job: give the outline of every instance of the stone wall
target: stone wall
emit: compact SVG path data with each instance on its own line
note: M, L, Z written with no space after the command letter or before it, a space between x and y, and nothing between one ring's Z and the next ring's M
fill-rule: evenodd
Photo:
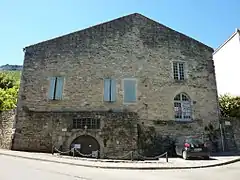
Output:
M136 113L120 112L33 112L29 111L24 114L25 119L24 126L20 131L16 131L14 144L13 149L31 151L51 152L53 144L58 150L62 145L62 151L68 151L73 140L78 137L84 135L89 135L95 138L98 142L100 146L100 153L101 157L116 156L114 157L120 156L133 150L137 149L137 117ZM100 129L73 129L73 117L88 118L96 118L100 119ZM20 136L21 138L17 137Z
M221 118L222 129L224 144L225 151L236 151L240 152L240 119L234 118Z
M9 149L11 149L12 141L13 128L14 124L15 116L15 110L12 110L8 111L0 112L0 148Z

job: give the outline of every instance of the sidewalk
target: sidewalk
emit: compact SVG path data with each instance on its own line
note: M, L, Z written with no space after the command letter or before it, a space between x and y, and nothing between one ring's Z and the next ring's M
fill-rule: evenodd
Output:
M170 158L168 163L165 158L161 158L157 161L133 161L125 160L127 161L109 160L103 160L83 158L64 156L55 155L42 153L34 153L17 151L13 151L0 149L0 155L10 156L15 157L29 159L42 161L49 162L59 163L78 166L91 167L99 168L118 169L134 169L143 170L166 169L183 169L202 168L218 166L224 165L240 161L240 156L235 156L213 157L213 160L184 160L180 158Z

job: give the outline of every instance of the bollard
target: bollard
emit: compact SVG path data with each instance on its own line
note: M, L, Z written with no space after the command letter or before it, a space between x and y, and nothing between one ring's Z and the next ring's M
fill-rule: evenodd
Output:
M168 152L166 152L166 162L168 162Z
M72 147L73 157L75 157L75 149L73 148Z
M52 146L52 155L54 155L54 146Z
M131 159L133 162L133 151L131 151Z

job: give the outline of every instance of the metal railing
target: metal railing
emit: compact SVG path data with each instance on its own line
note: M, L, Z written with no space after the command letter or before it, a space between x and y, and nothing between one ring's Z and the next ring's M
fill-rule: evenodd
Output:
M167 163L168 161L168 152L166 152L162 154L152 157L148 157L140 154L136 151L131 151L121 156L113 156L105 155L105 157L110 159L119 160L129 157L129 159L133 161L134 160L139 158L143 160L155 160L165 156L166 160ZM77 148L73 148L67 151L61 151L55 147L53 147L52 149L52 153L53 155L55 151L61 154L68 154L69 156L70 152L72 156L75 157L76 157L77 154L81 156L79 157L85 157L87 158L92 157L99 158L99 155L100 151L98 150L93 153L87 154L81 153Z
M152 157L150 157L144 156L140 154L137 152L136 152L139 157L144 159L145 160L153 160L158 159L165 156L166 158L166 162L168 162L168 152L166 152L162 154Z

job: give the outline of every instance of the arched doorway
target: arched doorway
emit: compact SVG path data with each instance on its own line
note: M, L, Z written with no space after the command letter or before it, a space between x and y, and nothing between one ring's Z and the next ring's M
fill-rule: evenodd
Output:
M82 135L78 137L72 141L70 148L75 147L82 155L78 154L80 153L75 153L77 157L78 156L82 156L86 155L86 157L91 157L87 155L89 155L93 153L94 152L98 151L98 155L99 157L100 146L97 140L93 137L89 135Z

